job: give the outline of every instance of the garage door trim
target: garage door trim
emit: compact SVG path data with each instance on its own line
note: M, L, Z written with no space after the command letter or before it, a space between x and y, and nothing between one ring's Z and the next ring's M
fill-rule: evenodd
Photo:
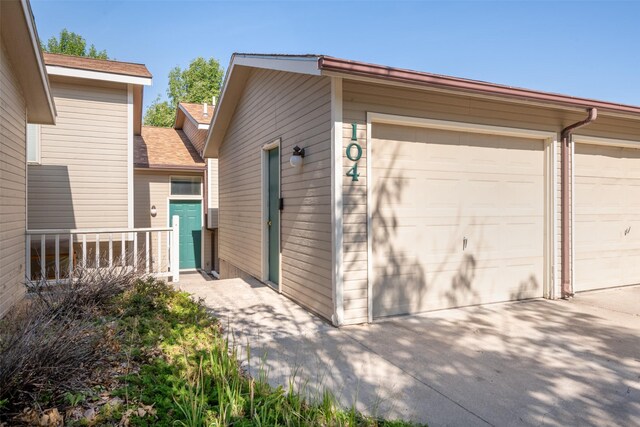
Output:
M571 292L575 293L574 284L575 286L575 270L574 266L575 254L575 235L574 231L575 217L575 193L575 144L583 144L604 146L625 148L640 149L640 141L617 139L602 137L595 137L577 134L572 136L571 153L571 196L571 213L570 217L571 225L571 233L570 237L571 249L570 254L571 258L570 263L571 273L570 271L571 288Z
M374 277L373 254L373 237L372 220L373 208L372 143L372 124L386 124L426 128L462 132L537 139L544 140L544 157L545 161L544 172L547 197L545 201L544 218L546 232L544 247L544 275L543 294L545 298L555 298L555 276L553 272L553 262L558 251L558 242L556 230L557 194L557 147L557 133L553 132L488 125L466 122L450 121L373 112L367 112L366 144L367 204L367 303L368 321L373 323L373 287Z

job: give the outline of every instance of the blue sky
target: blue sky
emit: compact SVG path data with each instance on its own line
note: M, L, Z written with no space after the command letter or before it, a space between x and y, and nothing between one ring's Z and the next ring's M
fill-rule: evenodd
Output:
M64 28L78 33L117 60L145 63L154 76L153 86L145 91L146 106L159 94L165 95L168 71L176 65L184 67L196 56L215 57L226 69L232 52L285 53L318 53L381 64L636 105L640 105L640 2L542 1L483 1L461 2L356 1L350 2L323 1L259 2L237 1L77 1L31 0L40 38L44 41Z

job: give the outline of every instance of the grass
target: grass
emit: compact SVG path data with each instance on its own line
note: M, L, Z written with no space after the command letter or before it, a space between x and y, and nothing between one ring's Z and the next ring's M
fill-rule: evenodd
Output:
M331 392L325 392L320 400L311 402L290 383L288 389L269 386L264 375L254 379L242 368L236 348L229 343L219 322L207 312L201 301L195 301L186 293L177 291L163 282L149 279L138 281L128 290L115 297L108 314L102 318L101 323L111 325L106 329L112 348L117 349L119 369L112 374L116 381L103 381L106 385L95 385L87 390L69 390L59 402L55 402L62 413L67 414L66 425L75 425L185 426L404 426L410 423L367 417L352 409L342 409ZM96 405L95 417L90 419L69 415L82 412L100 399L101 405Z

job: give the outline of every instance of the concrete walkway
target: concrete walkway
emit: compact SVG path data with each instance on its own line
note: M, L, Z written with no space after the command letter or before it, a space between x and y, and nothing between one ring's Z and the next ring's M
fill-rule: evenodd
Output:
M427 422L432 426L517 425L578 425L623 426L640 425L640 287L629 287L580 295L569 301L538 300L436 312L423 315L397 318L369 325L353 326L336 329L260 283L236 279L215 281L195 275L181 275L180 288L204 299L205 303L222 321L246 355L246 344L250 345L252 375L266 372L271 383L287 385L291 379L312 394L325 387L330 388L349 407L355 402L358 409L388 417Z

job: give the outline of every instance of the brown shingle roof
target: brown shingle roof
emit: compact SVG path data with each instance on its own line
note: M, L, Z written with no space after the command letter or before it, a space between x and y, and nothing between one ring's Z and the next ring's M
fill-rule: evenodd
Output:
M152 75L144 64L133 63L99 59L90 58L59 54L44 53L44 60L46 65L102 72L140 77L151 78Z
M209 125L213 116L214 111L214 107L210 104L208 106L208 114L206 117L204 114L204 108L203 104L199 103L193 103L179 102L180 106L182 106L193 119L197 121L198 124L204 124Z
M202 169L204 169L205 165L204 161L190 142L188 138L183 131L170 128L151 127L143 126L140 136L135 136L134 143L134 161L135 167L146 168Z

